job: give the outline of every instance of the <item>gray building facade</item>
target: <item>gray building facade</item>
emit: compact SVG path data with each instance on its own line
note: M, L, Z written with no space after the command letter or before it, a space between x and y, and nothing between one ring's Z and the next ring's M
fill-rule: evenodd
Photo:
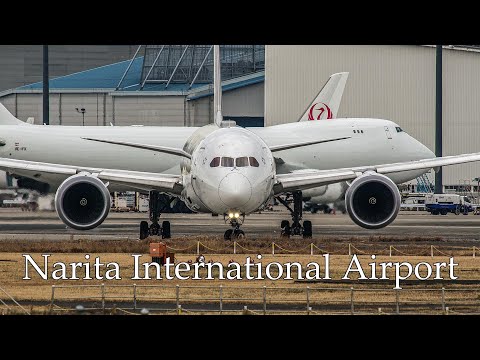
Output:
M332 73L345 71L350 73L338 117L367 117L387 119L396 122L406 131L434 151L435 143L435 46L391 45L380 46L372 45L340 46L295 45L289 46L266 46L265 102L265 126L297 121ZM443 156L479 152L480 124L480 53L478 49L452 47L443 47ZM456 186L460 184L477 185L471 180L480 176L480 163L472 163L443 168L444 186Z
M49 45L49 67L50 77L57 77L128 59L133 56L138 45ZM2 91L37 82L42 80L43 45L0 45L0 91Z

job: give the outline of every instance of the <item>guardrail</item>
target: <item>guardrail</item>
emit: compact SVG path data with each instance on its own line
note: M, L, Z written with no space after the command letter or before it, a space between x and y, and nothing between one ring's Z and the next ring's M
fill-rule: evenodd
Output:
M273 255L277 254L319 255L317 254L346 255L387 255L390 257L398 255L409 256L429 256L433 257L438 256L454 256L453 251L460 251L464 254L471 252L473 258L476 258L477 253L480 249L476 246L466 247L455 246L455 247L448 246L448 250L442 250L438 247L434 245L426 245L425 250L415 253L409 252L405 252L392 245L382 248L369 246L368 251L364 251L359 249L352 243L345 244L343 249L335 251L330 251L323 249L312 243L302 248L293 250L284 247L272 241L269 252ZM206 245L199 241L186 248L177 248L167 245L167 249L179 254L194 254L199 255L208 251L219 254L249 254L266 253L266 249L258 250L249 249L236 242L221 249L214 249ZM416 246L417 249L421 246Z
M316 287L307 286L293 287L255 287L156 285L53 285L50 306L50 313L61 311L75 311L75 305L83 304L76 311L84 312L93 311L134 314L157 313L173 313L177 314L190 313L211 313L224 314L237 313L262 315L284 313L319 314L417 314L421 313L452 314L480 314L480 288L416 288L397 290L390 288ZM80 290L94 290L83 296L73 295ZM122 289L129 289L128 293L118 291ZM62 296L61 292L67 292L67 296Z

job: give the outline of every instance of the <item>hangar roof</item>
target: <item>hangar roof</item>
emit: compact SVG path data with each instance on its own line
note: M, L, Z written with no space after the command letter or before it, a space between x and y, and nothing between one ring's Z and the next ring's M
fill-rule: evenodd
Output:
M190 89L190 84L186 83L170 83L167 90L164 83L146 83L141 90L141 84L142 68L144 61L143 55L134 59L129 70L130 60L120 62L68 75L50 79L49 85L51 93L66 92L74 93L79 92L106 92L113 93L120 96L137 95L188 95L189 100L212 95L211 84L207 84L195 83ZM229 91L238 88L258 83L264 82L265 75L264 71L255 73L222 82L223 91ZM19 87L8 91L10 93L30 93L41 92L43 87L43 81ZM116 89L122 78L126 72L125 78L122 81L122 85L120 89ZM7 95L5 92L0 95Z
M50 89L107 89L115 89L122 76L129 64L130 60L126 60L121 62L103 66L96 68L51 79L49 82ZM132 64L131 69L124 80L125 84L132 85L138 82L137 74L142 71L143 57L138 57ZM19 87L18 90L37 89L42 89L43 85L43 81Z

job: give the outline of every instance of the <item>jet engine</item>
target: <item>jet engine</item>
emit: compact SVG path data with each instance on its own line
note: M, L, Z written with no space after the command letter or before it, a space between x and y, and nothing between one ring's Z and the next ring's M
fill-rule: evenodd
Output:
M350 217L355 223L364 228L371 229L377 229L385 227L393 221L397 216L400 208L401 200L401 195L395 183L386 176L372 172L368 172L353 181L347 191L345 197L346 208Z
M109 212L111 205L111 197L106 185L96 177L89 174L80 174L69 177L61 184L56 193L55 200L55 205L58 215L65 224L70 227L77 230L89 230L95 228L103 223Z

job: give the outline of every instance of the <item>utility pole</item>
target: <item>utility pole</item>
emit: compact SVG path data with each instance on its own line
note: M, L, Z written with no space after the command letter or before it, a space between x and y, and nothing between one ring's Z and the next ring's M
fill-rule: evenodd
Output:
M437 158L443 156L442 142L443 138L442 108L442 87L443 89L442 80L442 45L437 45L436 48L436 100L435 123L435 154ZM439 194L443 193L443 187L442 168L440 167L439 171L435 175L435 193Z
M49 126L49 64L48 45L43 45L43 123Z
M84 108L78 109L80 108L76 108L76 111L81 114L82 114L82 126L85 126L85 117L86 109Z

